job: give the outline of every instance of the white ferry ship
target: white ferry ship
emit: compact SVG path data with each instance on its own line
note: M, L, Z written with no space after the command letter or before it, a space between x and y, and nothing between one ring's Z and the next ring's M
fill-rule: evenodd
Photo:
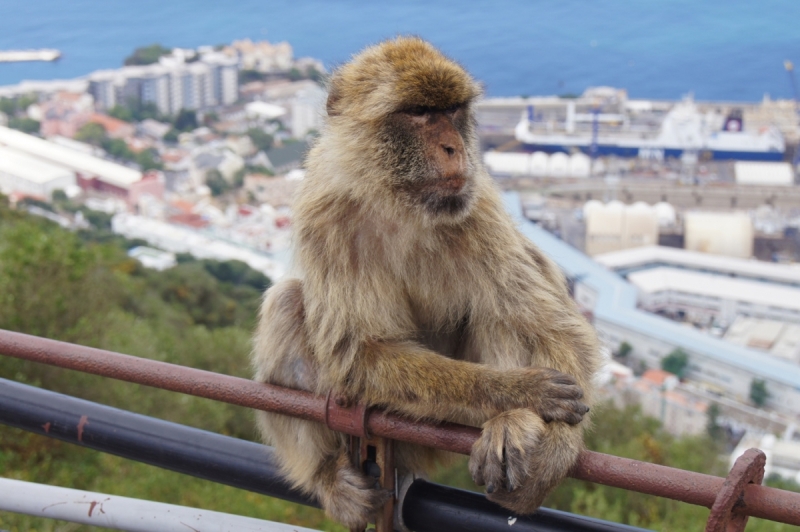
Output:
M575 104L567 104L566 119L563 124L554 124L552 120L545 123L538 119L533 106L529 106L515 129L515 137L528 151L563 152L569 153L579 151L594 156L638 157L651 159L680 158L686 155L702 160L727 160L780 161L784 159L786 148L783 136L776 127L765 127L755 131L745 130L741 112L734 110L726 116L715 112L700 112L693 100L687 99L676 104L666 113L659 127L631 127L628 117L618 113L603 113L598 110L588 113L575 113Z

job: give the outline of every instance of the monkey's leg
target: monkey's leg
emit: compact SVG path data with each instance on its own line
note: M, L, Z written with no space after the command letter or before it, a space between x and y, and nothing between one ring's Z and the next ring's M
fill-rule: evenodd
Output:
M546 423L537 415L528 409L516 409L504 413L491 419L484 425L482 435L473 446L469 464L470 473L478 485L486 485L487 498L520 515L529 514L536 510L554 487L566 476L583 447L581 429L559 422Z
M262 433L275 448L282 472L287 480L295 487L317 498L328 516L349 527L356 528L366 526L392 494L376 486L376 479L366 476L352 465L345 444L345 438L320 424L259 411L258 420Z
M317 498L329 516L351 527L363 527L388 498L389 494L375 486L375 480L364 475L352 465L346 451L345 438L320 424L260 411L257 417L264 441L274 445L283 474L292 485ZM318 376L316 364L306 340L303 321L302 286L298 280L288 280L273 286L267 293L262 307L253 356L257 380L297 389L314 390Z

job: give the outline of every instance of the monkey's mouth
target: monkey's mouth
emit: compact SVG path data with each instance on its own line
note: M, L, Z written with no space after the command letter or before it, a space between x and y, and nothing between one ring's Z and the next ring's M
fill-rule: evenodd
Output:
M452 195L460 193L463 189L466 183L466 177L462 174L452 174L454 175L445 176L432 180L426 184L426 188L428 188L430 192L438 193L442 195Z

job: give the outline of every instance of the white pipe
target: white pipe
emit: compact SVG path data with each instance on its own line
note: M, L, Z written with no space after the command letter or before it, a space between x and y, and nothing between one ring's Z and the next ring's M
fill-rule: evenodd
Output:
M235 515L187 507L33 483L9 479L0 478L0 510L134 532L315 532L310 529Z

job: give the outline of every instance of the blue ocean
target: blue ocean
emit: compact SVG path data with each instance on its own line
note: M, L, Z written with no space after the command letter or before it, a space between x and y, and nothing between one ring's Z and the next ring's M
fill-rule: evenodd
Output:
M65 56L57 63L0 64L0 86L28 79L72 78L100 69L118 67L134 47L154 43L185 47L224 43L243 38L291 42L297 56L314 56L332 68L366 45L397 34L417 34L433 42L482 80L489 96L533 95L579 93L589 86L610 85L627 89L632 97L675 99L689 93L702 100L757 101L767 94L774 98L791 98L792 88L783 64L788 59L800 65L800 0L490 0L401 0L382 1L348 0L0 0L0 49L59 48Z

